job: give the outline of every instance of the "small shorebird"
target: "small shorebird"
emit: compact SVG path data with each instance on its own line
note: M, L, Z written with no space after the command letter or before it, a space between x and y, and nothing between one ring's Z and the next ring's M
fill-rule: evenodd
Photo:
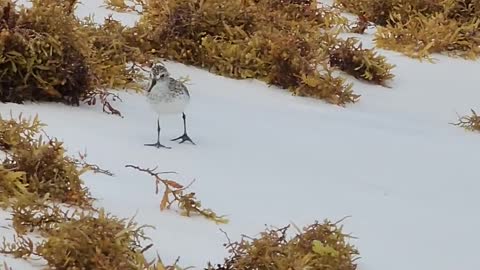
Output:
M195 144L187 134L186 123L186 116L184 111L190 101L190 95L188 90L183 83L172 78L166 68L162 64L157 64L152 67L150 75L151 81L148 89L147 90L147 99L153 109L158 115L159 117L163 115L178 114L182 113L184 128L184 134L170 141L182 140L179 142L182 143L188 141L195 145ZM145 146L153 146L159 148L172 148L162 145L160 142L160 121L157 117L157 143L145 144Z

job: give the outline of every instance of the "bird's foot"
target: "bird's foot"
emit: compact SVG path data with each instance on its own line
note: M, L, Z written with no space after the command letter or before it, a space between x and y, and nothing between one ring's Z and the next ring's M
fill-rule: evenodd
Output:
M172 141L182 140L179 142L180 144L185 142L188 141L194 145L196 145L186 133L184 133L184 134L176 138L171 140Z
M171 147L165 146L160 143L161 142L155 142L157 143L145 144L143 145L148 146L152 146L158 148L162 148L171 149Z

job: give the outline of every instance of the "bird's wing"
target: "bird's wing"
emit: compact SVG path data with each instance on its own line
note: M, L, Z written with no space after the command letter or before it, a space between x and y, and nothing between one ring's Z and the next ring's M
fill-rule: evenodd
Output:
M186 86L181 82L172 78L170 78L169 83L169 88L172 89L176 89L180 90L184 92L190 97L189 92Z

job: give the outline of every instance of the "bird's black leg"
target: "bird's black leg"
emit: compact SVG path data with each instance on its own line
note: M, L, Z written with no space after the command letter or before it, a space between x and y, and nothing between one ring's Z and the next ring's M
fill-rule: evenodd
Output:
M157 142L155 143L149 144L145 144L145 146L153 146L159 148L165 148L169 149L172 147L169 147L165 146L160 143L160 123L158 118L157 120Z
M184 112L182 115L184 126L184 131L183 135L180 136L176 138L171 140L172 141L182 140L178 143L185 143L183 142L188 141L195 145L195 144L187 134L186 127L186 116Z

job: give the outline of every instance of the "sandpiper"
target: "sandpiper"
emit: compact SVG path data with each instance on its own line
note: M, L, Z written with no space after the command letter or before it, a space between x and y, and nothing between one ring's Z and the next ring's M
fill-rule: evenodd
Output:
M170 141L174 141L181 140L180 143L187 141L194 143L187 134L185 109L190 101L190 95L186 86L181 82L170 77L170 74L164 66L160 64L156 64L151 69L150 75L151 81L148 89L147 90L147 98L154 111L158 114L157 123L157 143L145 144L145 146L153 146L159 148L172 148L162 145L160 142L160 121L159 117L163 115L179 114L182 113L184 128L184 134Z

